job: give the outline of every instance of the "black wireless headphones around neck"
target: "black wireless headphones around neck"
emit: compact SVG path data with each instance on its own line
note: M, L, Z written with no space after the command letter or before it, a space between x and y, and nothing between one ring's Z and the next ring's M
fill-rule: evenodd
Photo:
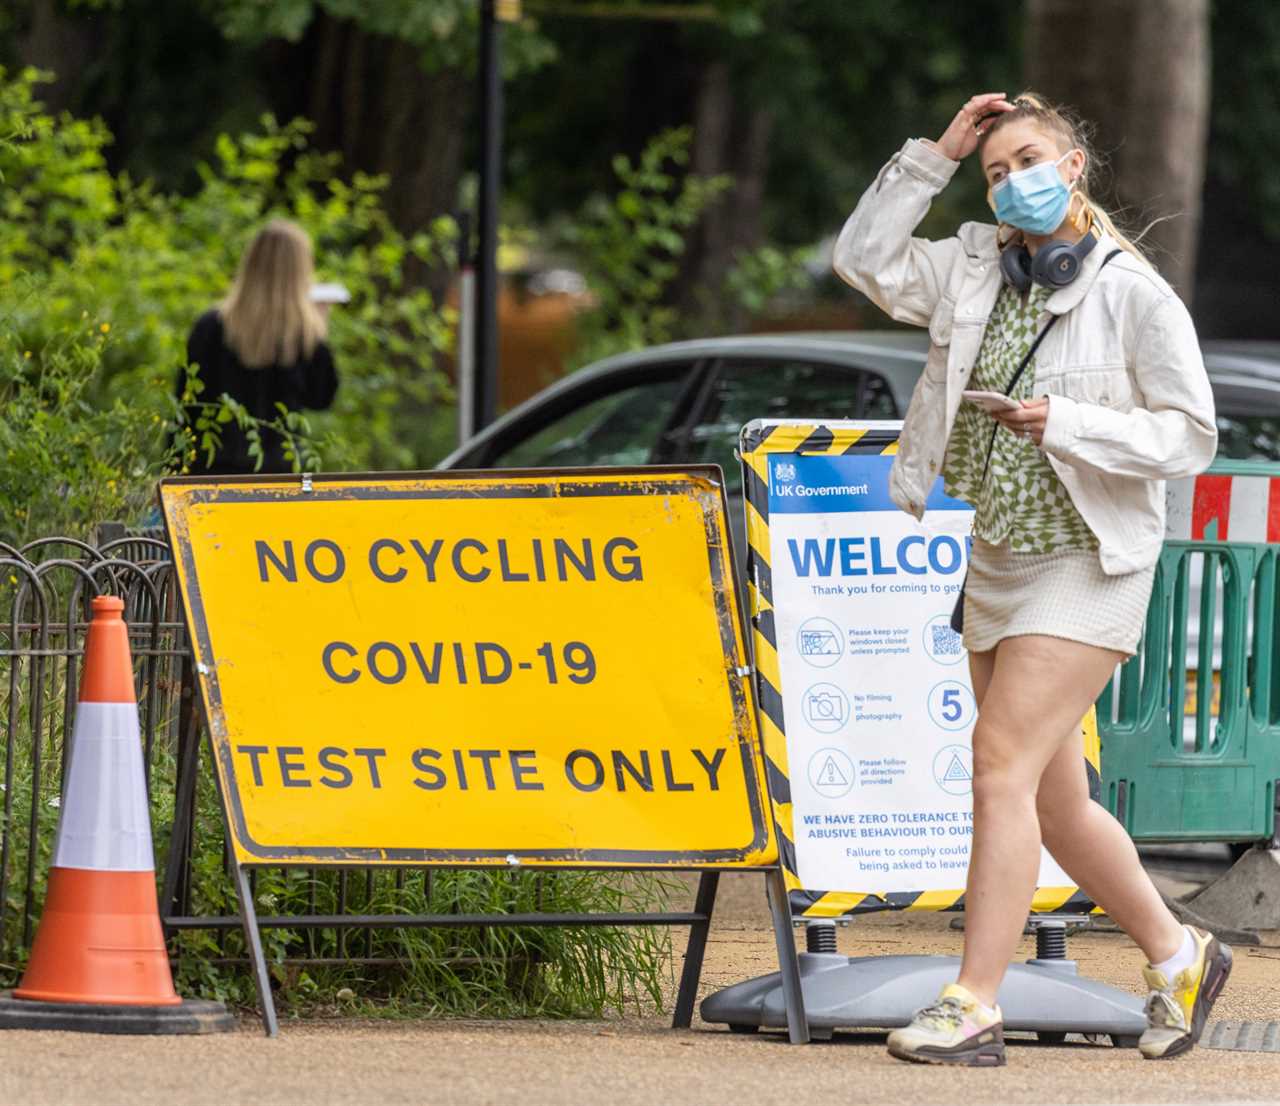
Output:
M1023 243L1011 244L1002 250L1000 257L1000 268L1005 281L1020 292L1027 292L1034 282L1053 290L1067 286L1077 278L1084 260L1099 242L1096 231L1091 228L1078 242L1072 243L1056 239L1045 242L1033 257Z

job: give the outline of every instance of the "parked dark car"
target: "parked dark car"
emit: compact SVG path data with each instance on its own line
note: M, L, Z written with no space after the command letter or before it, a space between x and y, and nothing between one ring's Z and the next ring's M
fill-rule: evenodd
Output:
M730 524L739 574L744 570L745 518L735 446L740 426L755 418L838 419L901 419L924 363L928 339L925 331L807 333L717 338L664 345L600 361L554 384L515 409L439 463L449 469L707 462L720 464L725 472ZM1202 348L1216 400L1220 437L1220 458L1280 461L1280 342L1207 341ZM1194 746L1201 578L1198 565L1190 573L1185 744ZM1215 700L1222 653L1214 646Z
M754 418L895 419L902 417L926 357L928 338L923 330L811 333L714 338L664 345L603 360L557 382L516 408L439 463L445 469L705 462L721 464L725 473L735 544L741 554L744 530L735 443L740 426ZM1218 407L1222 458L1280 460L1280 343L1209 341L1202 346Z

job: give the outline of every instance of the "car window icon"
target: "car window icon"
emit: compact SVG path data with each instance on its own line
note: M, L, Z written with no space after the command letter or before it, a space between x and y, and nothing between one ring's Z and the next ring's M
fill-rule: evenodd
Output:
M840 651L838 638L832 632L825 630L808 630L801 633L801 654L808 656L825 656L838 655Z
M839 661L843 654L843 633L834 623L822 618L811 618L802 624L798 631L796 641L798 654L808 663L817 667L829 667Z

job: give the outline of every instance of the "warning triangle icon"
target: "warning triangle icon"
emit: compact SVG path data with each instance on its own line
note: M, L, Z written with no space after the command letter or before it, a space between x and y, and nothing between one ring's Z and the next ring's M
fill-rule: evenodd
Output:
M943 777L944 782L966 782L971 781L971 775L957 754L954 754Z
M835 761L833 756L828 755L819 773L818 784L822 786L848 786L848 780Z

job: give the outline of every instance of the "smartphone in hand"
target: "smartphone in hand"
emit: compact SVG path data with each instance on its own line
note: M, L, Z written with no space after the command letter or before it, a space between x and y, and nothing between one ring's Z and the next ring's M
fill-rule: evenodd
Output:
M998 392L978 390L965 390L961 393L963 398L990 413L994 414L1002 411L1017 410L1022 406L1021 402Z

